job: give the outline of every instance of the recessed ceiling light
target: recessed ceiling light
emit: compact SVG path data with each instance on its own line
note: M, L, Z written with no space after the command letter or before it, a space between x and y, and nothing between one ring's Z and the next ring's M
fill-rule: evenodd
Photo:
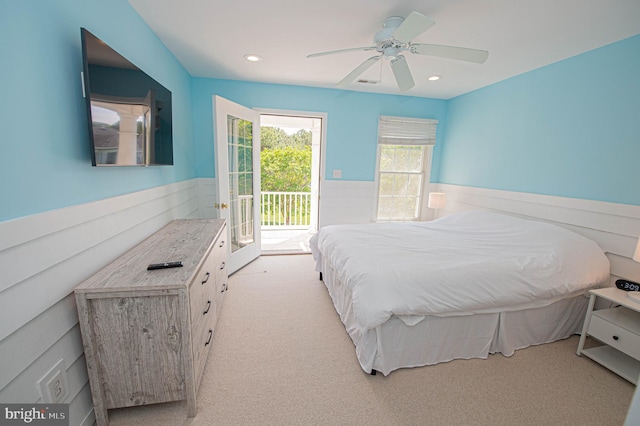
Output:
M432 76L428 77L428 80L431 81L436 81L440 79L441 77L437 75Z
M259 56L254 54L247 54L243 57L247 60L253 62L261 61L262 59L263 58Z

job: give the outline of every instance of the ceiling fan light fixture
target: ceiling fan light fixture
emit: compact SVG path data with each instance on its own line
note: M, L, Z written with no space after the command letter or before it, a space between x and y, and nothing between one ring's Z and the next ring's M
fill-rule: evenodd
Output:
M392 45L390 46L384 47L382 53L385 58L391 59L395 59L398 55L400 50L396 47Z
M247 60L251 62L257 62L262 60L263 59L261 56L253 54L245 54L243 57Z

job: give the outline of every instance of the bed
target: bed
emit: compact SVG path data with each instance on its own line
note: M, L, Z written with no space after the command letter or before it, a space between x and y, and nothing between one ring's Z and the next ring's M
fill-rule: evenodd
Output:
M429 222L360 224L325 226L311 238L310 244L315 263L337 311L356 348L356 355L363 371L374 374L377 370L385 375L399 368L416 367L459 359L486 358L491 352L511 356L517 349L558 340L580 332L588 300L585 296L589 289L607 285L610 275L609 260L595 242L559 226L488 211L470 211L454 214Z

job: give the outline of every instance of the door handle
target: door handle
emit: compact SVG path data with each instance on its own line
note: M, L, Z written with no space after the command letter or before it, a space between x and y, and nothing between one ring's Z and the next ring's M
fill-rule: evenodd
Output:
M224 203L220 204L216 203L215 202L214 207L220 209L224 209L228 208L228 204Z

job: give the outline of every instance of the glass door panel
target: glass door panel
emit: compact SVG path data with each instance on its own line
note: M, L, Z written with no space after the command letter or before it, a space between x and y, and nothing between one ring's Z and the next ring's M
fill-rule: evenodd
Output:
M259 194L259 176L253 176L253 170L259 170L259 139L259 113L216 96L214 100L216 133L216 140L223 143L216 143L217 168L219 203L219 215L227 220L230 255L229 274L234 272L260 255L260 226L255 226L259 213L259 203L255 202Z

